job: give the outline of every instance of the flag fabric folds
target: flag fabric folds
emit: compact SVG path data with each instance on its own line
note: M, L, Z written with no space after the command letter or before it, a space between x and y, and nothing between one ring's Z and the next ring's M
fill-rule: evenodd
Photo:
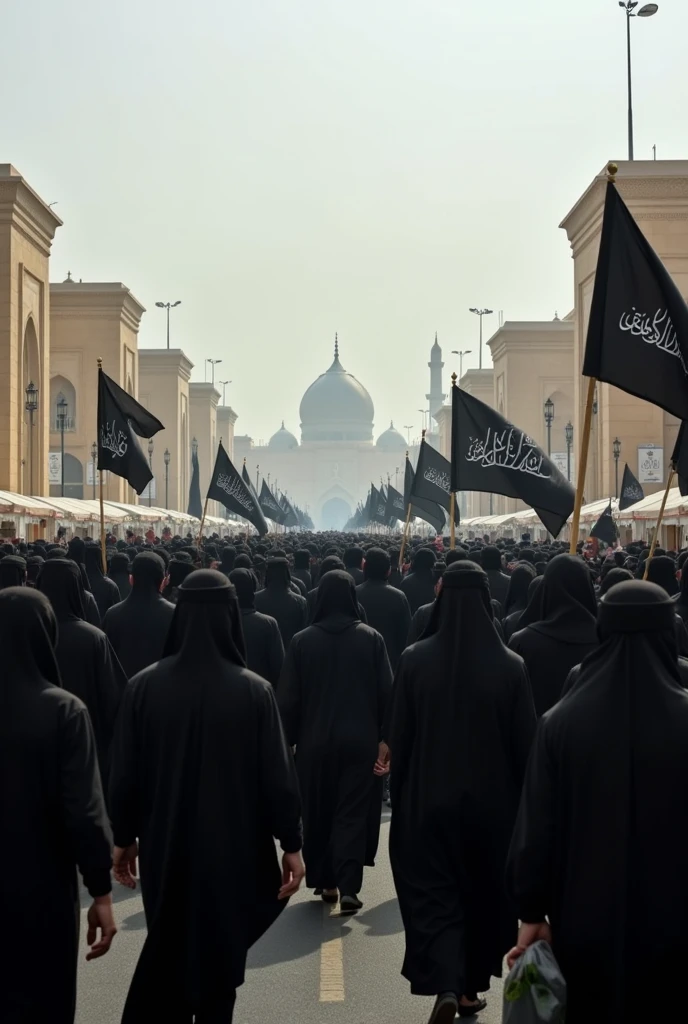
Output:
M421 443L416 469L412 493L413 498L439 505L449 513L451 501L451 465L440 453L423 439Z
M615 543L618 537L618 529L612 515L612 504L610 499L609 505L603 512L593 527L590 533L590 537L603 541L610 546Z
M298 518L291 504L285 494L282 494L280 498L280 505L283 511L285 517L283 521L284 526L288 528L299 526Z
M269 488L265 479L263 479L260 494L258 499L260 507L266 519L268 519L280 525L284 524L286 517L285 513L279 505L276 499Z
M230 511L245 519L253 525L261 536L268 532L268 528L265 518L252 490L246 484L233 465L222 444L220 442L208 492L207 498L218 502Z
M163 424L134 399L99 368L98 375L98 422L97 437L98 456L97 469L109 471L127 480L131 487L140 495L153 478L148 460L139 443L138 437L151 438L164 428Z
M200 470L197 449L192 449L192 474L189 489L188 506L187 513L195 517L200 520L202 518L203 508L200 487Z
M684 496L688 495L688 433L686 429L686 421L682 421L675 446L672 456L671 461L677 473L680 494Z
M406 518L406 512L403 495L389 484L388 486L387 501L385 513L387 522L394 520L398 520L404 522Z
M384 492L384 488L381 486L380 490L375 489L376 500L373 509L372 521L384 526L388 525L388 518L386 514L387 498Z
M620 512L640 501L644 498L644 492L641 485L626 463L625 464L618 507Z
M575 502L575 490L551 460L526 433L513 425L493 409L454 385L452 389L452 449L451 490L486 492L519 499L534 509L548 531L556 538L573 511Z
M414 488L415 474L408 456L406 458L404 488L404 504L406 511L411 504L411 514L427 523L434 528L437 534L442 534L446 521L445 513L437 503L418 498L413 494Z
M644 236L613 183L608 181L607 186L601 240L589 322L583 374L610 384L662 408L683 420L688 418L688 306L662 262Z

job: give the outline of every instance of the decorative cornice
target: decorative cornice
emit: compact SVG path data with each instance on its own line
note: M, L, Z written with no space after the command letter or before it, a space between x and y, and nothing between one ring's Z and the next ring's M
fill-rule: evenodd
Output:
M191 373L194 365L181 349L138 349L139 362L139 373L156 373L173 372L186 382L190 380Z
M11 165L0 164L0 224L10 224L37 247L46 256L50 255L51 244L57 229L63 222L29 185Z

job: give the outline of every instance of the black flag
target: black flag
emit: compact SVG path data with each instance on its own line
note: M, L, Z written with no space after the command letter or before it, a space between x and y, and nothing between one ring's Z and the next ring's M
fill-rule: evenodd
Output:
M265 517L281 525L285 522L286 515L277 502L274 496L270 490L264 477L262 484L261 491L259 497L259 504Z
M407 512L409 504L411 505L411 514L427 523L435 529L436 533L441 534L444 529L446 521L445 513L441 507L432 501L426 501L413 496L415 474L407 455L406 459L404 491L404 505Z
M252 490L248 488L230 460L228 454L220 442L207 496L208 500L214 500L218 502L230 511L247 520L255 526L261 536L268 532L267 524Z
M394 520L399 520L404 523L406 516L406 512L403 495L390 485L388 487L387 502L385 514L387 522Z
M644 498L644 492L642 487L635 476L632 472L627 464L625 464L622 482L621 491L618 507L620 512L621 511L635 504Z
M366 509L367 513L368 523L377 522L376 515L379 502L379 494L375 486L371 484Z
M612 505L610 500L609 504L597 521L590 532L590 537L603 541L610 546L615 543L618 537L618 530L612 515Z
M548 531L556 538L573 511L575 502L575 490L555 465L528 435L510 423L497 412L465 391L452 386L452 488L456 490L486 492L520 499L534 509Z
M682 421L675 446L672 456L671 461L677 473L680 494L684 496L688 495L688 436L686 430L686 421Z
M384 492L384 488L382 487L376 491L377 499L373 512L373 521L379 524L387 526L388 522L388 518L386 514L387 498Z
M280 498L280 505L285 515L284 524L287 528L298 526L298 519L294 510L285 493L283 493Z
M688 307L664 265L646 240L613 183L608 181L600 247L591 308L583 372L585 376L599 379L662 408L681 419L688 419Z
M438 505L450 514L451 502L451 466L449 461L423 439L421 443L415 474L413 489L413 499ZM455 523L459 522L458 502L455 502Z
M247 470L245 459L242 468L242 479L248 488L251 492L257 499L257 493L251 481L250 476Z
M195 446L192 450L192 475L189 489L188 510L188 514L193 516L200 520L202 518L203 508L200 487L200 470L197 449Z
M98 379L98 470L110 470L115 475L125 478L132 488L140 495L153 478L148 460L141 448L137 437L151 438L164 428L163 424L134 399L99 368Z

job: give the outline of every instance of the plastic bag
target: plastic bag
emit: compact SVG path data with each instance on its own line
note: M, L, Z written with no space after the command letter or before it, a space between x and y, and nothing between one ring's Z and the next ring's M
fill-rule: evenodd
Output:
M566 984L549 943L541 940L530 946L512 968L504 984L503 1024L563 1024L565 1018L566 998Z

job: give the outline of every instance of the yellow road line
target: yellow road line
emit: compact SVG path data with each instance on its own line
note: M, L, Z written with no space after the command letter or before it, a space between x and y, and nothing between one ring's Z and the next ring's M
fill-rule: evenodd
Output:
M339 906L331 908L327 905L323 906L323 939L321 945L320 976L320 992L319 1001L328 1003L345 1001L342 934L340 925L335 923L331 918L339 914Z

